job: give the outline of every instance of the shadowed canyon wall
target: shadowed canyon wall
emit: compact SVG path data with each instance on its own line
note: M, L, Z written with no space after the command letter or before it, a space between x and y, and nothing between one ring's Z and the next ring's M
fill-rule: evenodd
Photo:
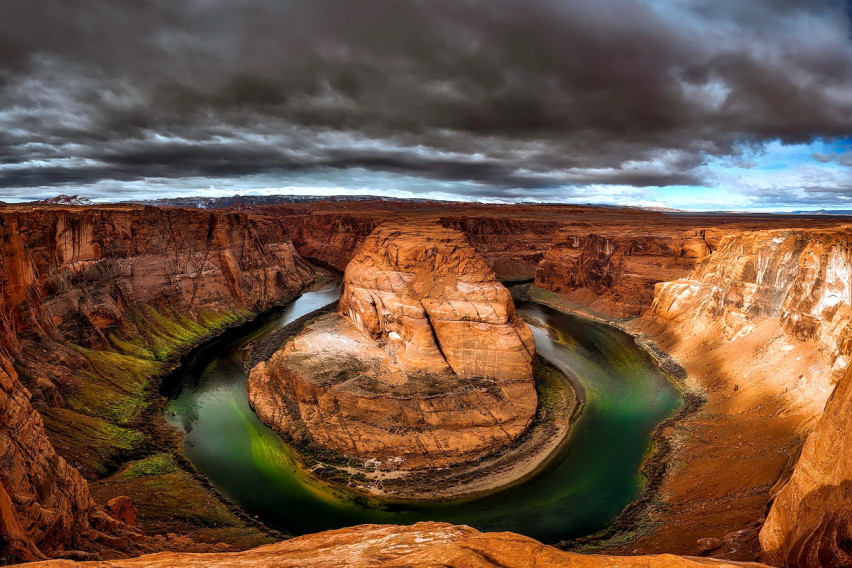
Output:
M8 207L0 211L2 300L0 323L0 502L2 537L11 542L12 556L23 559L70 550L111 550L117 554L133 551L132 541L113 536L137 531L112 520L90 499L87 486L76 467L93 478L103 474L113 456L144 441L133 425L143 418L152 381L182 348L289 296L313 280L318 271L300 258L278 222L242 214L128 206L97 208L42 208Z

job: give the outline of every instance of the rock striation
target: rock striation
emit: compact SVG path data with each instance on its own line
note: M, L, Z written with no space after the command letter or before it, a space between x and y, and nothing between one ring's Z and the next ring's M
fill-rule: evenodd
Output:
M274 356L251 371L248 384L249 398L258 415L276 430L298 440L308 439L345 455L375 460L401 470L446 466L477 459L515 441L530 426L538 404L531 371L535 350L531 331L516 313L510 294L497 280L489 267L458 231L427 223L390 223L379 226L365 241L346 269L338 314L327 315L314 322Z
M215 327L211 322L229 321L268 307L311 282L318 271L300 258L278 222L245 214L122 206L103 207L17 206L0 209L0 291L0 514L0 537L11 552L1 551L8 558L26 560L47 556L104 552L115 557L170 546L146 540L131 525L112 518L90 498L86 481L62 456L78 461L84 446L96 455L105 450L85 427L94 424L103 432L132 436L131 423L138 418L147 376L161 368L161 359ZM113 397L114 393L127 395L128 406ZM53 429L46 429L44 416L51 416ZM69 430L75 438L62 437Z
M624 227L609 230L604 234L588 233L593 229L585 223L574 223L562 228L555 236L551 247L538 267L535 283L537 287L564 295L587 308L620 318L637 315L652 302L656 283L677 279L685 275L703 258L712 252L715 231L703 229L673 230L649 230L643 227L633 229Z
M849 458L852 448L852 438L848 435L852 424L852 377L847 373L838 383L815 430L807 439L791 478L777 496L760 533L760 541L766 561L777 566L807 568L852 566L852 468Z
M482 533L470 527L431 522L407 526L364 525L309 535L239 553L197 555L165 553L116 562L78 563L67 561L55 561L33 564L32 568L119 568L174 568L202 566L209 568L329 568L343 566L354 568L446 567L453 568L532 568L538 566L573 568L732 568L736 567L768 568L763 564L727 562L703 558L687 558L670 555L642 556L621 556L587 555L565 552L526 537L512 533Z
M850 246L851 228L844 227L831 230L787 230L747 232L729 236L721 240L716 252L704 261L689 278L661 284L653 304L653 312L657 317L668 318L712 319L720 324L726 337L744 336L754 330L755 323L763 318L776 318L785 335L792 340L814 342L819 352L823 352L832 367L832 383L845 373L850 361L852 346L847 338L852 330L852 250Z
M762 545L775 563L792 554L789 566L799 566L800 552L791 552L801 539L809 540L807 555L840 540L843 530L836 524L816 535L823 514L830 515L832 502L842 503L835 493L820 505L800 505L806 494L834 484L842 473L823 467L843 468L838 444L841 430L821 425L839 403L826 402L837 384L832 400L843 398L842 384L848 374L850 309L850 228L767 230L732 233L722 238L711 255L702 260L688 277L657 285L654 302L646 316L630 325L635 330L652 335L660 347L677 358L690 374L685 385L707 399L704 405L670 433L676 469L663 486L667 508L658 518L662 525L655 534L637 543L642 551L665 549L688 553L694 550L696 535L724 540L728 553L742 558L758 553L757 530L771 500L793 468L804 440L826 408L819 428L827 431L806 445L792 483L781 492L761 533ZM799 507L810 507L810 512L798 517Z

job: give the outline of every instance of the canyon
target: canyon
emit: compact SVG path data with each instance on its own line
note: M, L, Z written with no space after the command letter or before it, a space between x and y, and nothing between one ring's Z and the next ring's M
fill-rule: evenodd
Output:
M174 551L120 562L127 565L198 565L202 551L205 565L331 565L342 557L352 566L410 565L519 566L545 563L584 566L700 566L713 556L724 566L759 559L773 566L841 566L849 563L850 479L846 437L850 391L850 228L839 218L742 215L671 215L643 210L568 206L511 206L379 203L365 201L244 206L211 211L165 207L47 205L2 207L2 324L0 328L0 540L4 562L62 558L46 565L76 565L73 561L124 558L148 552ZM176 440L147 424L159 419L156 383L192 346L297 295L327 274L322 267L346 271L339 312L320 317L258 369L249 383L281 384L276 395L298 401L302 420L312 435L346 453L359 448L360 437L333 440L344 428L319 428L325 414L310 411L325 404L317 382L290 377L289 358L310 359L313 346L345 335L353 353L372 359L365 367L391 369L379 382L392 385L411 374L466 378L487 376L496 381L475 396L500 396L468 403L491 410L488 427L478 423L487 415L442 408L453 428L485 428L472 441L463 436L441 444L458 452L419 451L404 457L412 467L469 460L519 435L535 411L531 347L506 291L495 279L533 281L532 299L625 328L663 360L671 355L687 372L676 380L694 403L679 419L663 424L657 440L668 447L665 470L642 529L594 545L617 557L563 552L518 535L485 533L445 524L354 527L251 548L278 538L235 512L174 457ZM191 494L224 508L215 530L202 518L167 529L146 503L152 483L184 483L174 502ZM338 424L367 423L362 399L345 400L335 393L334 403L352 411ZM257 412L290 433L290 418L255 394ZM382 400L378 412L408 429L413 409L397 401L392 412ZM378 453L384 460L401 455L399 441L384 436ZM390 232L415 234L410 244L388 255ZM135 527L126 500L113 501L118 487L139 492L127 496L140 513ZM399 275L427 265L427 275L407 281ZM472 328L488 340L467 343ZM469 356L487 349L494 357Z

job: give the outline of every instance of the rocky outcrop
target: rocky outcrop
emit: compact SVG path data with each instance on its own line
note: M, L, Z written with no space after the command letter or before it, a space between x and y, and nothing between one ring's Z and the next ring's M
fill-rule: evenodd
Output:
M70 568L90 566L94 568L175 568L201 566L212 568L327 568L345 566L352 568L431 567L468 568L531 568L537 566L573 568L695 568L704 567L727 568L742 567L767 568L761 564L728 562L699 558L687 558L669 555L626 557L622 556L587 555L565 552L514 533L482 533L470 527L430 522L406 526L364 525L309 535L240 553L195 555L165 553L112 563L79 563L56 561L33 564L32 568Z
M804 440L820 417L836 382L848 373L850 304L849 279L852 257L849 253L849 229L842 227L830 230L777 230L736 233L723 237L711 255L704 259L688 277L658 285L653 305L646 316L630 325L638 332L650 334L662 349L676 357L690 373L685 386L700 392L707 403L670 433L675 468L662 487L667 508L656 517L661 526L652 537L640 540L637 547L643 551L665 549L688 553L695 550L695 535L732 541L725 545L730 554L740 558L759 552L756 534L769 503L793 467ZM822 485L813 479L783 491L763 531L764 548L773 551L776 562L793 544L793 540L817 527L813 516L796 530L792 521L804 493ZM817 466L804 460L793 477L819 477ZM830 537L827 532L812 539L828 546L842 531ZM812 516L832 511L827 502L811 511ZM832 461L825 447L820 447L821 460ZM843 455L839 447L832 455Z
M852 423L852 377L847 373L840 381L830 399L816 429L807 440L791 477L776 498L760 534L760 541L767 562L779 566L805 568L852 566L852 471L849 457L852 453L852 438L849 434Z
M2 301L0 305L0 507L0 537L18 560L73 551L108 551L109 556L156 549L157 543L132 545L139 532L119 520L113 519L91 500L85 480L55 450L51 441L58 441L64 453L76 455L80 447L98 443L80 429L74 439L62 439L62 432L94 423L107 432L133 433L128 427L140 414L146 382L171 352L225 323L272 305L312 281L316 270L300 258L277 222L244 214L214 213L134 207L8 207L0 210ZM46 433L41 414L54 416L57 431ZM80 403L65 409L68 400ZM113 398L116 392L128 398Z
M588 308L617 317L628 317L637 315L652 302L656 283L677 279L687 274L699 260L711 253L715 232L704 229L676 230L649 230L644 227L626 230L623 226L603 234L588 233L593 229L585 223L567 225L557 233L549 250L538 267L535 283L537 287L564 295Z
M799 262L786 278L774 275L777 291L767 300L767 294L746 294L741 303L741 310L753 305L755 311L766 311L766 305L781 298L780 316L789 335L816 343L832 363L832 380L837 384L813 433L808 437L791 477L776 498L760 534L760 541L767 560L777 565L806 568L851 565L852 560L852 465L847 458L852 450L849 433L852 423L852 373L849 368L852 294L852 230L846 228L833 233L812 232L788 237L774 246L784 248L793 263ZM772 278L775 266L759 267Z
M706 259L689 278L660 285L652 309L656 316L668 319L673 318L712 319L721 325L726 337L731 338L749 333L761 318L776 318L785 335L792 340L813 342L831 365L834 381L844 373L849 363L852 346L847 339L852 328L852 246L850 242L852 230L844 226L835 230L757 231L724 237L715 253Z
M401 368L406 372L453 373L463 378L481 376L513 380L531 380L534 344L530 330L515 312L511 294L496 279L492 271L459 232L434 225L415 223L393 223L382 225L369 236L345 271L339 312L365 334L376 341L386 341Z
M475 460L513 442L528 428L536 412L537 398L532 378L534 343L531 332L515 312L511 296L460 233L434 224L396 223L380 226L369 236L346 270L338 314L328 315L311 324L268 361L257 365L249 375L249 398L258 415L273 428L297 440L307 439L346 455L375 460L401 470L445 466Z

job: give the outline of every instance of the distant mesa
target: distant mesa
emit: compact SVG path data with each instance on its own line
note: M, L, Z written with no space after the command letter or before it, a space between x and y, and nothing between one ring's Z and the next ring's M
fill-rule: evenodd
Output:
M71 205L84 206L93 205L93 202L87 198L77 195L68 195L62 194L55 197L31 202L33 205Z
M481 458L511 444L527 430L535 415L538 401L533 379L534 341L530 329L515 312L511 295L497 280L493 272L458 231L423 221L383 223L366 239L346 269L338 313L318 317L271 358L252 369L248 384L250 401L263 421L290 439L311 442L340 453L407 470L453 465Z

